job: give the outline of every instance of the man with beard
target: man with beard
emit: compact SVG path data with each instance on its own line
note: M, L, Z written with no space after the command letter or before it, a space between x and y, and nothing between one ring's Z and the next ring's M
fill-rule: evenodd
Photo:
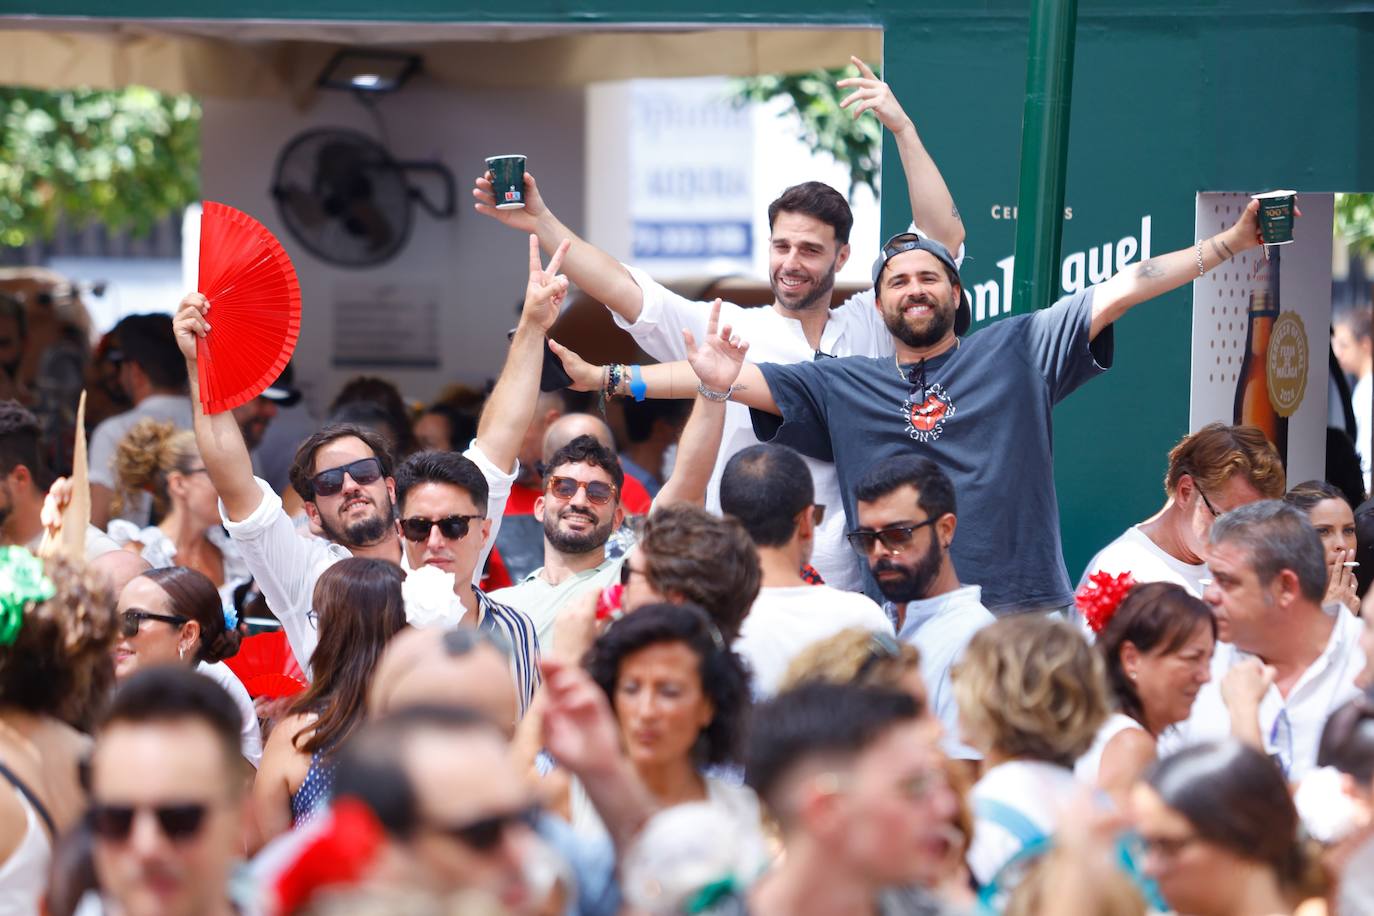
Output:
M790 187L769 205L769 278L775 299L770 308L744 308L729 302L722 307L721 321L751 343L754 361L795 363L848 355L891 357L893 344L873 306L873 294L865 290L832 309L835 275L850 258L849 236L854 217L843 193L814 180ZM702 340L711 304L685 299L655 281L644 271L628 266L574 236L567 262L567 274L586 293L609 308L617 325L629 332L643 350L659 361L685 360L684 330ZM869 109L894 136L907 179L910 204L915 223L960 255L965 231L946 185L910 119L887 85L856 57L861 77L839 81L840 88L855 90L843 103L857 117ZM545 204L531 175L526 174L526 206L519 210L498 210L488 179L479 179L473 192L479 212L521 231L537 233L547 251L571 235ZM842 590L862 587L861 568L843 542L844 518L835 510L818 527L811 562L827 583ZM720 483L726 462L739 450L758 443L744 406L729 405L722 445L708 486L707 509L720 511ZM819 503L838 508L842 500L834 464L805 453ZM624 366L621 391L639 396L637 378L649 378L651 367Z
M404 563L394 509L396 486L392 474L394 459L384 440L371 430L345 424L327 426L300 445L289 476L311 522L328 538L303 538L283 509L281 499L265 481L255 477L241 429L230 411L207 415L199 401L196 341L212 331L212 303L197 292L183 298L174 321L177 342L187 363L198 448L221 502L221 516L273 613L279 618L297 660L306 674L318 637L312 602L316 579L331 564L353 554ZM542 268L536 240L530 239L530 276L523 312L504 367L482 415L476 438L464 456L479 469L489 493L482 510L496 527L517 468L516 455L533 412L542 365L544 333L556 318L568 281L557 273L565 248L556 252L547 271ZM493 535L484 524L480 554L464 572L479 576Z
M534 502L533 515L541 521L544 538L544 564L515 586L492 592L491 599L524 612L534 622L541 650L547 653L552 647L555 619L570 597L584 589L605 587L617 579L622 558L606 558L606 542L625 518L621 498L625 477L616 455L591 435L580 435L554 453L547 464L542 493Z
M857 485L858 527L847 535L852 546L868 565L887 603L883 606L902 640L918 648L929 704L945 726L945 751L955 759L979 759L977 752L959 742L958 710L949 673L975 633L995 619L982 603L980 586L961 584L949 551L957 526L955 491L949 477L929 459L906 455L884 460L870 469Z

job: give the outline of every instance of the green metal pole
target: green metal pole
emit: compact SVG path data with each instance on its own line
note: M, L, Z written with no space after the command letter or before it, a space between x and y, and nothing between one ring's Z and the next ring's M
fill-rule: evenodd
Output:
M1077 0L1032 0L1017 212L1012 309L1018 314L1045 307L1055 300L1060 289L1060 259L1076 20Z

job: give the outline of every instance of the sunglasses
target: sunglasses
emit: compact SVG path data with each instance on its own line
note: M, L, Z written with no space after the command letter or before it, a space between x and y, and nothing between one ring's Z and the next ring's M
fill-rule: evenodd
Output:
M179 627L190 621L186 616L159 614L136 609L132 609L124 612L121 617L120 624L120 630L123 637L131 638L137 635L144 620L155 620L165 622Z
M409 540L417 543L427 541L433 527L437 525L443 537L450 540L457 540L466 537L470 529L470 521L485 517L480 515L453 515L440 519L434 520L418 517L401 519L402 534Z
M872 551L875 543L880 543L885 550L896 553L910 544L917 530L935 523L938 518L930 518L922 522L907 526L896 526L875 531L869 530L848 531L845 536L853 549L862 557L867 557Z
M208 805L197 803L143 806L112 805L95 803L90 810L90 824L95 835L107 841L122 842L127 840L132 830L135 816L141 810L151 811L164 837L173 841L190 839L199 832L204 822Z
M332 496L338 494L343 488L345 475L350 476L360 487L374 483L384 475L381 460L375 456L355 461L345 465L325 470L311 478L311 486L315 496Z
M882 247L881 252L885 260L889 260L896 255L920 247L923 240L920 236L914 233L904 233L893 237Z
M563 476L554 476L549 478L546 487L547 492L561 500L570 500L574 498L579 489L585 489L587 500L594 505L605 505L609 503L615 494L615 489L612 485L598 481L586 482Z
M513 811L499 813L463 824L435 826L438 831L462 842L473 850L480 852L490 852L498 846L509 828L519 825L523 825L534 830L540 815L540 809L536 804Z

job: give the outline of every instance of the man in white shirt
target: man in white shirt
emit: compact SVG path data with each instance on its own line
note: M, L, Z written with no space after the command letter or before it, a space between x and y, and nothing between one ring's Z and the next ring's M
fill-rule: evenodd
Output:
M196 341L212 331L213 305L197 292L184 297L175 320L176 335L191 381L198 449L220 498L221 517L274 614L280 620L295 657L306 673L318 638L312 604L315 582L325 568L352 554L403 564L401 537L395 518L394 460L384 440L369 430L345 424L328 426L301 444L290 477L311 521L329 538L303 538L283 509L280 497L263 481L255 477L242 433L231 412L206 415L199 400ZM523 313L502 372L484 410L476 438L464 455L479 468L489 488L483 548L469 573L476 579L495 535L516 469L516 455L534 408L542 364L544 332L557 316L557 302L566 292L566 279L554 275L561 258L556 255L547 272L541 268L536 243L531 239L531 272Z
M792 659L809 645L851 627L892 634L892 626L877 604L863 594L842 591L826 585L809 585L801 576L802 567L809 561L817 530L827 506L817 505L808 467L799 454L785 446L761 444L742 449L729 459L720 480L721 509L741 522L757 549L762 572L761 587L732 647L750 664L756 700L771 698Z
M1285 471L1276 450L1256 427L1212 423L1183 438L1170 452L1165 480L1166 504L1154 516L1130 528L1093 557L1080 580L1080 588L1093 573L1104 572L1115 575L1128 571L1137 583L1161 581L1176 583L1201 599L1207 578L1206 547L1211 526L1219 515L1261 499L1280 499L1285 491Z
M1342 309L1334 317L1332 333L1332 347L1341 369L1355 380L1351 396L1357 430L1355 446L1361 462L1365 491L1371 491L1371 414L1374 409L1374 340L1371 335L1371 325L1374 309L1370 304Z
M191 405L186 395L187 368L178 351L170 317L163 314L128 315L118 323L111 333L118 342L120 384L135 405L132 409L100 422L91 435L88 453L92 524L103 529L111 518L116 486L113 462L118 444L139 421L150 418L174 423L179 429L189 429L192 424ZM144 526L149 523L150 498L124 506L121 516Z
M1185 744L1223 738L1232 733L1263 747L1282 767L1288 780L1296 783L1315 766L1321 732L1330 713L1360 692L1354 682L1366 663L1360 643L1364 625L1342 606L1330 613L1322 607L1327 578L1324 549L1304 512L1274 499L1243 506L1221 517L1212 527L1208 563L1213 578L1203 594L1217 617L1219 641L1213 660L1213 678L1199 693L1189 719L1179 729L1178 742ZM1270 669L1253 691L1233 691L1223 700L1223 684L1228 670L1253 657Z
M854 217L843 194L816 181L787 188L770 206L769 273L775 300L771 307L746 309L727 302L721 312L721 323L749 342L752 361L790 363L848 355L891 356L894 348L870 289L857 294L836 308L830 308L836 272L850 256L848 238ZM623 264L568 232L544 203L532 176L527 173L525 209L497 211L489 180L480 179L474 192L478 211L512 227L537 234L547 251L564 238L574 238L566 264L569 276L579 287L612 310L617 325L629 331L648 354L663 362L686 359L685 329L702 341L711 306L675 295L642 271ZM886 84L858 61L863 77L840 82L842 87L856 89L851 97L855 117L870 109L895 138L907 180L913 220L962 259L963 226L946 185L908 117ZM807 458L818 501L832 508L815 537L812 563L827 583L841 589L858 590L863 586L859 564L843 543L845 521L834 464ZM723 442L708 490L707 508L718 512L720 480L726 461L739 450L757 443L747 407L734 403L728 405Z
M956 499L949 477L931 460L908 454L879 462L867 472L856 487L858 528L847 535L856 552L866 561L887 602L884 608L897 630L898 638L915 646L921 653L921 669L931 708L945 726L944 747L951 758L975 760L981 755L960 741L958 710L950 673L976 631L994 622L994 618L981 601L981 587L961 584L949 551L957 530Z

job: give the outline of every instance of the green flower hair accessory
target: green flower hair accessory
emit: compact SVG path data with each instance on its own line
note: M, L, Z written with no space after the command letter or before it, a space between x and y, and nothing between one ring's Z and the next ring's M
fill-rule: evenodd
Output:
M45 574L42 562L23 547L0 547L0 646L8 646L14 643L22 626L25 609L32 603L38 603L53 597L56 592L55 586Z

